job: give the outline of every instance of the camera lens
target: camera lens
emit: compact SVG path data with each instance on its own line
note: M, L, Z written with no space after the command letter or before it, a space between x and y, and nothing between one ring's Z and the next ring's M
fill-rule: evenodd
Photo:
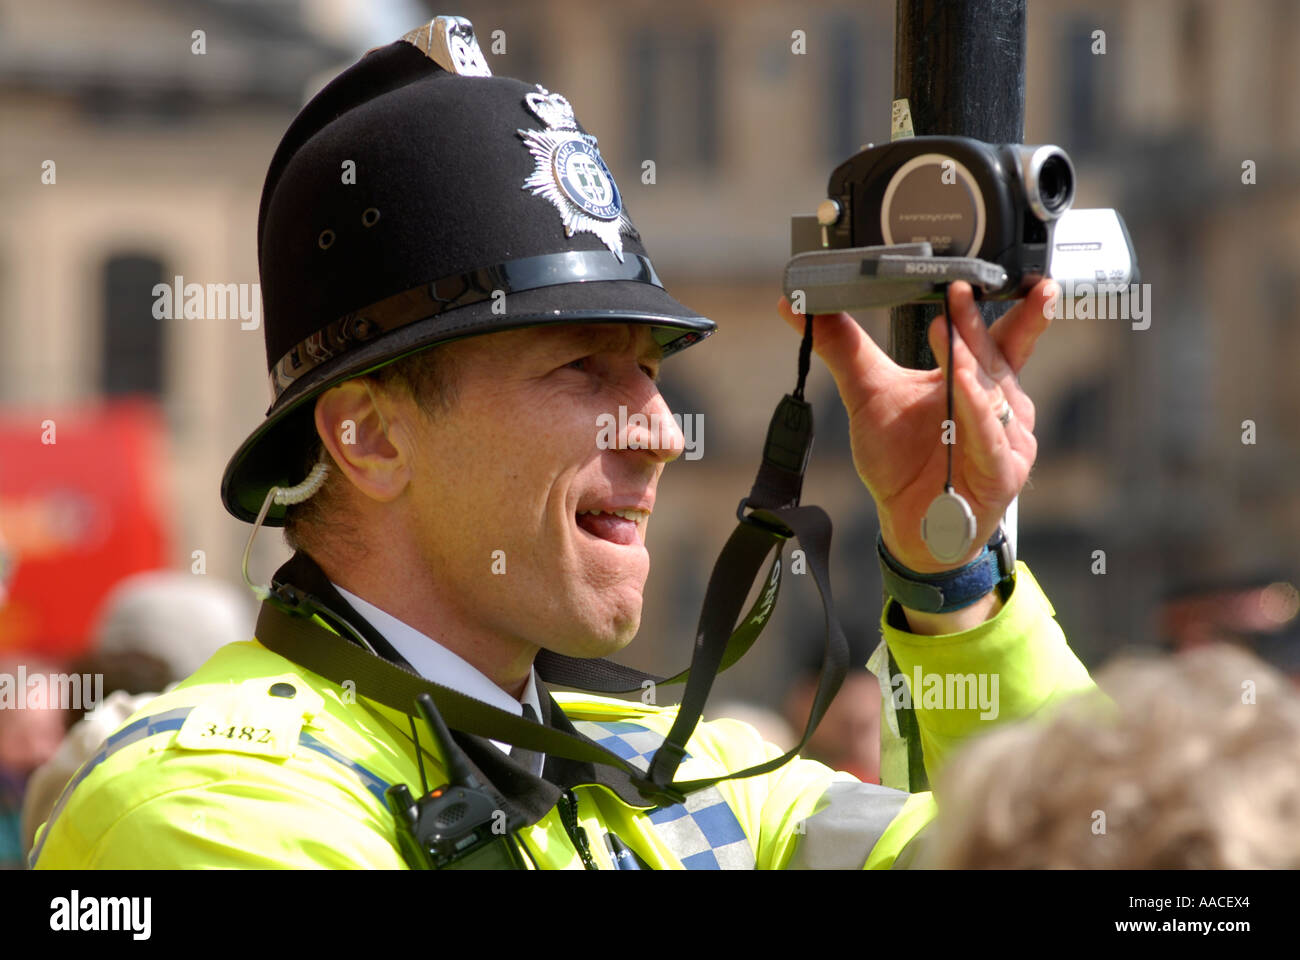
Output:
M1053 154L1045 159L1040 167L1038 181L1038 195L1043 208L1050 214L1059 214L1069 206L1073 193L1073 172L1068 161L1062 154Z

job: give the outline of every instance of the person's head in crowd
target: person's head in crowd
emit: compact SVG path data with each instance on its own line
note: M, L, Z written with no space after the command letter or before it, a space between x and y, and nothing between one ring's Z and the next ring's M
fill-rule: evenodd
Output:
M167 571L153 571L127 577L115 586L102 604L88 653L63 669L81 675L102 676L102 682L94 687L105 702L81 703L95 709L87 717L84 710L68 710L67 737L58 741L29 768L21 818L12 813L7 826L0 825L0 852L8 848L12 864L30 849L37 827L48 818L65 783L98 749L104 739L146 700L196 671L217 649L229 643L249 640L253 633L252 607L242 591L227 583L206 577ZM64 730L61 713L56 720L60 737Z
M170 684L182 679L166 661L157 656L138 650L127 650L108 652L94 650L72 661L67 668L71 674L93 677L102 677L102 693L105 698L116 691L123 691L132 695L161 692ZM71 704L63 713L66 728L70 728L98 704L83 702L79 705Z
M221 645L251 639L253 632L252 606L242 591L227 582L203 576L170 571L150 571L129 576L118 583L103 602L91 646L103 664L120 672L122 687L111 687L105 675L105 694L119 688L134 693L150 692L150 688L134 690L159 663L166 673L153 693L194 673ZM141 655L152 659L153 666Z
M31 677L56 673L54 666L35 655L0 653L0 684L5 684L4 707L0 709L0 870L22 867L21 825L20 821L22 798L32 773L56 753L64 733L63 712L50 703L48 686L30 684ZM24 674L27 682L19 683Z
M0 653L0 681L8 687L4 709L0 709L0 777L11 787L22 784L33 770L47 760L56 750L64 734L63 711L49 700L50 684L33 684L32 679L39 676L47 678L60 672L53 664L36 654ZM18 684L19 677L25 677L27 681L23 687Z
M935 788L941 811L925 856L929 866L951 868L1099 868L1163 869L1202 868L1300 868L1300 695L1280 674L1239 648L1215 644L1177 656L1148 659L1123 658L1108 665L1097 677L1102 692L1067 702L1047 716L1000 728L969 744L940 774Z
M812 737L801 752L801 756L820 761L833 769L847 772L866 782L879 783L881 694L876 677L864 669L851 669ZM793 729L801 733L807 722L817 688L817 673L807 672L797 677L788 690L783 705L784 717Z
M801 756L822 762L833 769L848 772L864 782L880 783L881 691L876 677L864 668L879 638L878 623L873 619L864 619L849 612L843 622L851 667L835 697L811 738L801 751ZM818 641L801 644L793 678L787 688L782 704L782 715L798 736L803 734L815 696L822 662L822 642ZM861 535L874 545L876 528L871 525L869 538L863 530Z
M1254 639L1279 635L1300 626L1300 594L1294 582L1297 578L1281 569L1255 572L1240 578L1193 583L1177 583L1162 597L1158 613L1161 634L1174 650L1184 651L1213 642L1224 642L1255 646ZM1269 661L1268 651L1257 651L1263 660Z

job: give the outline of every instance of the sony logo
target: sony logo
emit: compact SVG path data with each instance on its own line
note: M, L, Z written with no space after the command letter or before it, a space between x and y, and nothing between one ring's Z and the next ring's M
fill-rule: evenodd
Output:
M941 264L917 263L909 263L905 265L905 273L910 274L946 274L949 266Z

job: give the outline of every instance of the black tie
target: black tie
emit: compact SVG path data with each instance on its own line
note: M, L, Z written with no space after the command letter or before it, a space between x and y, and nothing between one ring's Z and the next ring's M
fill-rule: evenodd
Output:
M519 746L513 746L510 751L510 756L513 761L535 776L541 776L542 760L542 754ZM535 710L528 704L521 704L524 719L533 722L538 722L538 716Z

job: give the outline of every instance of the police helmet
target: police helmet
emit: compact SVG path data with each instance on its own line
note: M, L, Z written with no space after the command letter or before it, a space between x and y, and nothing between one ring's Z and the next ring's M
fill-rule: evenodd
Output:
M394 43L371 51L327 85L294 119L272 159L259 206L258 247L266 349L273 399L265 419L237 450L225 470L221 494L228 512L252 523L271 488L301 483L305 456L315 440L314 399L332 386L439 343L482 333L553 323L647 323L667 356L711 334L716 325L677 302L662 288L596 142L578 123L566 98L536 85L490 75L467 20L442 16ZM274 504L264 522L282 526L286 507Z

